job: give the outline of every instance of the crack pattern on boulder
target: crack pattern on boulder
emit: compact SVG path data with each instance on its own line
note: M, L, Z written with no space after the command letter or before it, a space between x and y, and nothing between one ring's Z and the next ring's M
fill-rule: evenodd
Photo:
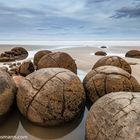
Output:
M92 103L93 103L99 98L105 95L106 94L113 92L124 91L129 91L138 92L140 91L140 87L139 84L136 79L127 72L120 68L112 66L103 66L92 70L87 74L83 81L84 87L87 94L87 96L91 102Z
M13 79L10 76L7 72L0 69L0 119L1 119L10 111L13 104L16 92L16 86Z
M101 66L107 66L105 65L115 66L121 68L126 71L130 73L131 75L132 69L131 71L131 66L128 64L130 63L128 63L123 59L121 57L115 56L107 56L105 57L104 57L98 60L95 64L92 69L94 69Z
M113 93L106 95L98 100L91 108L88 115L86 123L86 139L89 140L139 140L140 136L140 93L134 92L119 92L117 93Z
M85 94L83 86L79 78L72 72L66 69L60 68L46 68L37 71L27 76L26 77L18 86L17 103L19 109L21 113L31 121L37 124L44 126L52 126L67 122L73 119L77 116L83 111L85 104Z
M56 53L51 53L42 57L38 63L37 68L37 69L46 68L53 67L57 67L64 68L70 70L75 73L77 73L77 68L76 64L74 60L69 54L62 52L54 52Z
M42 51L38 51L34 56L34 64L36 67L39 61L44 55L47 55L52 52L48 50L40 50Z

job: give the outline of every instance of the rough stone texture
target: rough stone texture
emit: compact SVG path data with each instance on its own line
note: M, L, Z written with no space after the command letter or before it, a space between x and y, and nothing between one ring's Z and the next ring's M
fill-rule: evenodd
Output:
M138 92L140 91L140 87L139 84L133 76L132 76L127 72L120 68L112 66L101 66L103 67L99 67L89 72L84 79L83 82L87 96L91 102L92 103L93 103L99 98L105 95L106 94L113 92L124 91L131 91Z
M98 51L94 54L96 55L105 56L107 55L106 52L102 51Z
M34 65L36 65L36 67L39 61L43 56L48 54L52 52L48 50L40 50L42 51L38 51L34 56Z
M54 52L56 53L51 53L42 57L38 63L37 67L38 69L52 67L57 67L64 68L70 70L75 73L77 73L77 67L75 62L72 57L68 54L63 52Z
M140 58L140 51L138 50L132 50L128 51L125 55L126 57L139 58Z
M89 140L140 140L140 93L128 92L120 92L116 93L112 93L105 96L99 99L91 108L87 118L86 127L86 139Z
M129 64L130 63L128 63L123 59L121 57L115 56L107 56L105 57L104 57L98 60L95 64L92 69L102 66L106 66L107 65L119 67L123 69L131 74L131 70L132 72L131 67Z
M8 68L4 66L2 66L1 68L0 66L0 70L7 72L8 72Z
M11 49L11 51L5 51L5 52L0 54L0 62L11 62L17 60L21 60L27 58L28 54L27 50L21 47L18 47Z
M15 58L18 60L26 59L28 56L28 51L24 48L20 47L16 47L10 50L14 53Z
M11 107L13 104L14 99L16 91L16 87L14 81L7 72L6 72L2 70L0 70L0 119L1 119L10 111Z
M81 82L77 76L72 72L68 70L60 68L46 68L37 71L29 75L18 85L17 104L19 109L21 113L31 121L37 124L44 126L49 126L58 125L62 123L64 123L73 119L78 115L80 114L84 107L85 103L85 95L83 86Z
M24 62L20 65L19 70L19 74L23 76L26 76L32 73L33 71L34 73L34 66L32 62L31 61L27 61L25 62Z

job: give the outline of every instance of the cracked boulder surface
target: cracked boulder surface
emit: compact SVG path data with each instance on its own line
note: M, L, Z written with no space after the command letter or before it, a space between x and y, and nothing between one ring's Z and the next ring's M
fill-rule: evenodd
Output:
M6 116L9 111L10 111L14 101L16 92L16 86L13 79L12 79L8 73L2 70L0 70L0 120L5 116Z
M138 92L115 92L117 93L113 93L106 95L98 100L91 108L87 118L86 125L86 139L89 140L139 140L140 138L140 93Z
M16 47L12 49L11 50L12 53L13 51L15 59L18 60L22 60L27 58L28 56L28 52L25 48L21 47Z
M98 60L95 64L92 69L94 69L101 66L108 66L106 65L115 66L121 68L126 71L130 73L131 75L132 70L131 69L131 65L130 67L129 63L126 62L123 58L116 56L108 56L104 57Z
M48 55L49 53L53 53L51 51L47 50L40 50L42 51L38 51L34 56L34 64L36 67L39 61L44 55Z
M25 76L26 76L32 73L33 71L34 73L35 68L34 70L34 66L32 62L30 61L26 61L22 63L19 67L18 71L20 75Z
M45 68L54 67L58 67L67 69L77 74L77 66L74 59L68 54L63 52L54 52L56 53L51 53L42 57L38 63L37 68L38 69Z
M83 110L85 106L85 94L83 86L80 80L77 76L77 75L70 71L66 69L60 68L45 68L37 71L27 76L18 84L17 103L19 109L22 114L31 121L39 125L44 126L53 126L61 124L69 121L73 119L79 115Z
M136 79L127 72L120 68L112 66L103 66L92 70L87 74L83 81L84 88L88 98L91 103L93 103L98 99L106 94L113 92L126 91L138 92L140 91L140 87L139 84Z

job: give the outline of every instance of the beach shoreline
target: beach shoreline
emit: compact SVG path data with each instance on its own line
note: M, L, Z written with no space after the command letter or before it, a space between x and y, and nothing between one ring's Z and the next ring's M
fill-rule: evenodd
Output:
M51 46L45 46L39 45L41 46L27 45L16 45L23 47L28 50L29 54L28 58L26 60L22 60L22 61L33 60L34 55L37 51L46 49L55 52L59 51L60 52L65 52L71 55L72 57L75 61L77 65L78 71L78 75L81 80L82 81L85 76L92 68L96 61L103 57L104 56L96 56L93 54L97 51L104 51L109 55L115 55L122 54L124 55L128 50L132 49L139 49L139 47L138 46L134 48L133 46L129 47L123 47L125 48L118 49L118 47L113 47L101 48L98 46L80 46L66 47L54 46L52 49ZM16 135L23 135L28 136L29 139L40 140L44 137L53 137L53 139L62 140L68 140L75 139L75 140L79 139L84 140L85 134L85 127L86 117L88 113L87 107L81 121L78 125L73 123L66 127L61 130L58 129L60 128L49 129L51 128L42 128L34 125L29 122L24 118L19 115L19 113L12 114L14 115L13 120L11 120L1 127L0 129L2 132L7 134L7 128L8 128L12 127L13 123L10 122L15 122L20 121L17 123L19 123L18 127L16 131ZM138 81L140 84L140 76L139 78L140 72L140 59L129 58L123 57L127 62L132 64L136 63L135 65L131 65L132 70L132 74ZM2 48L0 44L1 53L3 51L9 50L14 47L16 46L14 45L6 45L6 47ZM53 133L55 130L56 134L56 138ZM3 63L0 63L0 66L3 66ZM43 132L47 131L50 133L45 133Z

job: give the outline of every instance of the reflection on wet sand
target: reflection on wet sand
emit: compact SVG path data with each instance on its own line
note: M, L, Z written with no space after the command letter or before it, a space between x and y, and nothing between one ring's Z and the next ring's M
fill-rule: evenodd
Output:
M74 120L66 124L60 126L54 127L41 127L34 124L30 122L25 118L21 115L17 109L10 114L8 115L11 117L6 118L6 119L0 126L0 136L15 136L13 135L20 136L27 136L29 140L67 140L76 140L81 139L79 140L84 140L85 136L85 122L88 110L87 111L87 107L84 112L78 117Z
M0 123L0 136L12 136L16 135L17 129L18 131L19 121L19 115L17 110L16 110L14 111L13 111L10 113L8 115L5 119L6 120L2 120L4 121Z
M84 128L85 119L84 121L85 118L84 118L86 114L84 114L82 112L81 116L80 116L74 120L66 124L60 126L54 127L43 127L37 126L25 119L26 118L21 117L21 123L23 127L27 132L33 136L34 136L40 139L46 139L44 140L53 139L62 139L62 137L65 137L65 140L70 140L72 138L71 135L75 135L74 138L76 140L77 135L78 133L77 131L79 130L81 134L81 129L79 128L81 124ZM85 113L88 111L86 109ZM82 134L83 136L83 133Z

